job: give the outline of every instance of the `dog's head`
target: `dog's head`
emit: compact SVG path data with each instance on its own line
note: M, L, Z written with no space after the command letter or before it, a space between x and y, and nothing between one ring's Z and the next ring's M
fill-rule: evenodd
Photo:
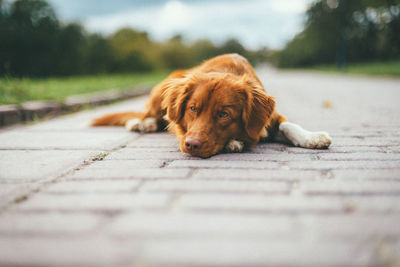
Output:
M226 144L232 139L243 141L248 147L259 141L260 133L273 112L275 104L274 100L266 94L260 83L249 75L237 76L229 74L209 73L195 73L183 78L173 79L166 85L164 99L162 105L168 111L166 115L180 141L180 151L204 158L209 157L223 150Z

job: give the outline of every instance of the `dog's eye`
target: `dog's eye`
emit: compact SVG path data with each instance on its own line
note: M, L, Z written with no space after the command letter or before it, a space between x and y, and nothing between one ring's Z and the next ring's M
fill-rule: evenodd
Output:
M219 113L218 111L218 117L221 118L226 118L230 115L228 113L224 111L220 111Z
M196 112L197 112L197 108L195 106L191 106L190 109L191 111Z

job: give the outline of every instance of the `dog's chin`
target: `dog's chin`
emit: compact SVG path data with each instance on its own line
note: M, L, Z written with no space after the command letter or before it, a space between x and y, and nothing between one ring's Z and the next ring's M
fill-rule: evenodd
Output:
M187 150L185 146L181 146L180 148L181 152L182 152L189 155L193 157L197 157L205 159L205 158L209 158L217 154L221 151L222 151L222 148L218 150L219 149L211 149L195 151L191 151Z

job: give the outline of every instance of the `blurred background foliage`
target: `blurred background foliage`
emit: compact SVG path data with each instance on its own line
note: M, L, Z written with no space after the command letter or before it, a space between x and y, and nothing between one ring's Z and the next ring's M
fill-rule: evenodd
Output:
M307 11L307 20L303 30L279 52L275 53L274 58L274 62L281 67L302 67L314 65L329 64L336 64L339 68L343 68L348 62L362 62L395 60L400 58L400 0L321 0L313 3Z
M260 58L265 58L266 50L254 51L247 50L236 40L232 39L219 46L208 40L200 40L191 44L184 43L182 36L178 35L163 43L151 40L146 32L142 32L131 28L123 28L108 36L87 32L81 25L74 23L66 25L59 21L52 7L43 0L18 0L9 5L0 0L0 76L35 77L60 76L107 73L144 72L165 69L187 68L197 64L203 60L222 53L231 52L241 53L255 63Z
M123 28L108 36L88 32L78 23L64 24L57 17L52 7L45 0L18 0L8 3L0 0L0 76L21 77L38 77L84 75L109 73L142 72L177 69L191 67L210 57L225 53L239 53L245 56L254 64L269 61L280 67L305 67L324 64L335 64L340 68L351 62L398 60L400 56L400 0L315 0L310 6L307 12L307 19L303 30L280 51L272 51L266 48L255 51L248 50L235 39L228 40L218 46L209 40L201 40L191 43L185 43L183 36L177 35L164 42L157 42L151 39L147 33L130 28Z

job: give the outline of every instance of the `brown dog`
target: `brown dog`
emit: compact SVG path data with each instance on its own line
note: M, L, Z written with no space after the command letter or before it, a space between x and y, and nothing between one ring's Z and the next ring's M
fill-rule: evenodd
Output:
M267 95L260 81L248 61L242 56L235 54L226 54L209 59L202 64L191 69L176 71L159 84L153 88L144 113L134 112L129 112L110 114L94 119L92 126L107 125L124 125L129 131L152 132L164 130L166 124L169 131L176 135L180 142L180 150L191 155L206 158L223 151L230 152L240 152L245 148L250 148L261 140L272 140L276 138L284 138L297 146L308 148L328 148L332 140L326 132L309 132L297 125L289 122L285 117L276 112L274 98Z

